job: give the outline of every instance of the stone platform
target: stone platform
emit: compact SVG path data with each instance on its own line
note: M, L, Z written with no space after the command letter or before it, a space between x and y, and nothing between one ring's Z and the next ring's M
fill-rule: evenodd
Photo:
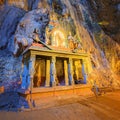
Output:
M70 97L68 98L75 96L75 95L80 96L89 96L93 95L93 91L92 93L91 88L89 85L75 85L71 86L61 86L49 87L37 88L33 88L31 89L32 91L20 89L18 91L19 94L24 97L27 101L31 101L31 100L35 102L36 104L36 101L39 101L39 103L44 103L44 104L51 100L51 99L54 100L56 99Z

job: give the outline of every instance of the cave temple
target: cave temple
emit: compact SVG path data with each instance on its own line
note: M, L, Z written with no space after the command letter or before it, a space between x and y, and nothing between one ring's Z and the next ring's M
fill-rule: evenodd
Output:
M73 89L81 89L81 86L86 86L88 82L87 77L89 73L91 70L90 58L88 54L83 49L80 41L76 40L71 34L70 31L67 35L65 30L60 26L54 27L53 23L53 21L51 21L46 29L46 41L41 41L35 40L38 42L35 42L30 46L26 48L26 49L23 53L23 67L22 80L21 89L18 91L23 94L29 94L29 92L33 93L40 93L38 94L49 93L51 97L56 90L59 94L59 91L65 91L61 94L65 93L66 94L65 90L66 91L71 93ZM58 24L56 23L58 22L54 21L54 24ZM36 34L37 36L37 31Z

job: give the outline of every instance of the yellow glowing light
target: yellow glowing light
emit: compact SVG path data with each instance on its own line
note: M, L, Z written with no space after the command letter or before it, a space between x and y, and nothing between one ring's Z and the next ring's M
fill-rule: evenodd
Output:
M102 25L109 25L109 22L105 21L101 21L103 22L100 22L97 24Z
M66 47L65 36L64 31L60 29L55 29L52 34L52 44L53 46L62 47Z

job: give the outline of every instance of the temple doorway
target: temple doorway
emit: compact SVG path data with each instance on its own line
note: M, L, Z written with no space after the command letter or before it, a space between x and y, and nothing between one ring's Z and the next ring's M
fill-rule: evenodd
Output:
M67 65L67 59L63 58L61 58L57 57L56 60L56 76L55 81L56 79L56 85L58 85L62 86L66 85L66 77L69 77L67 76L66 76L66 72L68 72Z
M74 83L77 84L82 84L84 80L82 69L82 60L73 60L73 75Z
M43 56L36 56L35 67L34 77L33 80L33 86L36 87L44 87L46 84L46 77L47 63L46 65L47 60L51 59L50 58Z

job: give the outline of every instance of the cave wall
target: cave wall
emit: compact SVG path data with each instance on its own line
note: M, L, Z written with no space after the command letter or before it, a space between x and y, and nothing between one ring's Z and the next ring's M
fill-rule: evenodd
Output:
M92 12L91 13L93 17L94 20L99 24L102 29L102 31L95 32L95 37L97 42L105 54L106 57L109 62L112 69L116 74L120 75L120 19L120 10L119 8L120 4L120 0L91 0L89 1L91 8Z
M120 0L90 0L90 4L92 9L94 12L94 14L95 18L102 28L106 34L110 36L112 38L117 42L120 44L120 19L119 21L120 17Z

